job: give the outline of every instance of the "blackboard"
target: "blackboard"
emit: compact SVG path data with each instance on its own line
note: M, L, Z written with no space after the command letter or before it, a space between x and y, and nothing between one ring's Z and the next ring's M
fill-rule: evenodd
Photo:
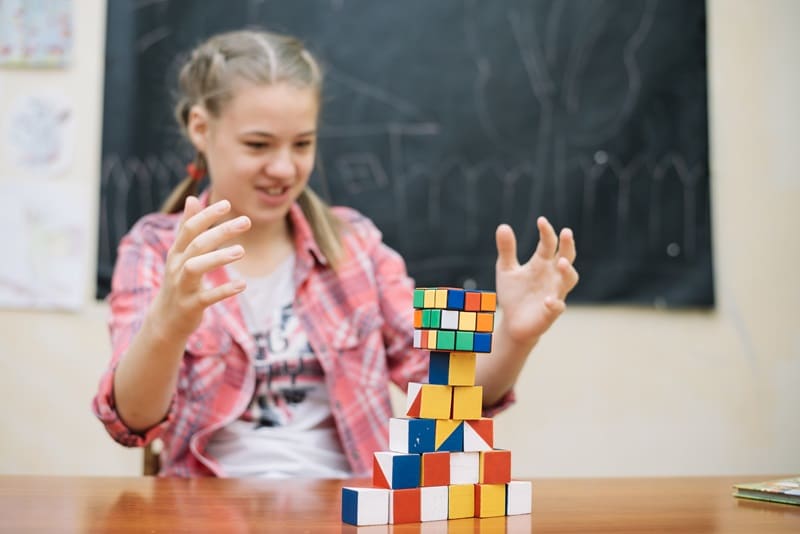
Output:
M116 0L108 4L97 297L107 294L118 240L141 215L155 210L181 176L191 153L171 118L178 66L192 47L214 32L257 26L300 36L323 63L327 74L320 130L320 153L311 184L330 203L349 205L370 216L384 233L385 242L402 253L418 285L494 287L495 229L499 222L510 223L518 235L520 259L527 259L538 238L534 218L543 213L557 226L573 227L579 247L580 282L570 302L625 303L679 307L713 306L708 152L705 5L697 0L557 0L553 1L403 0L301 0L297 1L177 0Z

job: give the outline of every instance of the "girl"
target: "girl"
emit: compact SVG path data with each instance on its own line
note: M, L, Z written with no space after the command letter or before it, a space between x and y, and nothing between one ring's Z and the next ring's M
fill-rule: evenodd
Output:
M327 207L307 186L315 158L322 80L320 66L295 38L265 32L241 31L215 36L194 51L180 73L181 96L175 115L198 154L186 178L169 198L162 213L143 217L121 241L110 294L112 358L92 405L113 438L127 446L145 446L158 436L164 443L160 475L197 476L339 477L368 474L374 450L386 449L390 415L389 379L405 390L409 381L425 381L428 352L412 348L412 283L398 254L381 242L381 234L369 220L351 209ZM518 264L514 232L504 224L497 229L497 295L505 317L496 327L492 355L479 358L476 383L483 385L487 415L512 402L512 388L531 349L565 307L564 300L579 278L573 267L575 244L569 228L557 236L549 223L541 216L537 222L541 237L535 253L525 265ZM197 181L208 173L210 188L196 198Z

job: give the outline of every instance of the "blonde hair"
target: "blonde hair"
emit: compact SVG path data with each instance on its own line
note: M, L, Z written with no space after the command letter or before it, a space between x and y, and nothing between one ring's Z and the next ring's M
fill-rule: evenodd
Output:
M293 37L264 31L240 30L216 35L195 48L179 73L180 96L175 108L175 116L185 136L187 132L190 111L193 105L200 105L216 118L234 95L236 83L242 80L260 85L288 83L298 88L311 88L321 102L323 75L319 65L301 41ZM298 203L309 223L320 250L335 269L343 254L341 235L342 223L332 212L329 206L307 186L298 198ZM176 213L181 211L188 196L197 194L200 181L188 175L173 189L160 210L165 213ZM203 154L198 153L193 163L201 172L207 168Z

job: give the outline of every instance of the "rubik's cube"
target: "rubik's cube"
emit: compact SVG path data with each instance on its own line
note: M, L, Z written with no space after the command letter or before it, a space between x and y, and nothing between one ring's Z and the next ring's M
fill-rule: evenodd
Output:
M493 420L482 416L482 387L474 385L477 355L491 352L496 300L496 293L448 288L417 288L414 293L414 347L431 350L428 383L409 383L404 418L390 418L389 430L390 451L374 452L372 488L344 487L342 491L342 521L356 525L396 524L464 518L527 514L531 512L532 485L528 481L511 481L511 451L494 448Z

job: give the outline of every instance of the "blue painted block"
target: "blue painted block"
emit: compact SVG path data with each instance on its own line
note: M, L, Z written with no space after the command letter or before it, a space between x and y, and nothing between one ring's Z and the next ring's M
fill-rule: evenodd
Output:
M457 289L449 289L447 299L447 309L456 310L463 310L465 301L465 291Z
M444 451L453 452L463 452L464 436L464 424L460 423L456 428L436 450L438 452Z
M483 353L487 353L491 352L492 338L492 334L488 333L475 333L473 340L473 352Z
M429 374L429 384L448 385L449 375L449 365L450 359L449 352L435 351L430 351Z
M399 455L394 458L393 473L393 483L392 487L395 489L415 488L420 486L421 463L421 456L418 454L410 454L406 455Z

